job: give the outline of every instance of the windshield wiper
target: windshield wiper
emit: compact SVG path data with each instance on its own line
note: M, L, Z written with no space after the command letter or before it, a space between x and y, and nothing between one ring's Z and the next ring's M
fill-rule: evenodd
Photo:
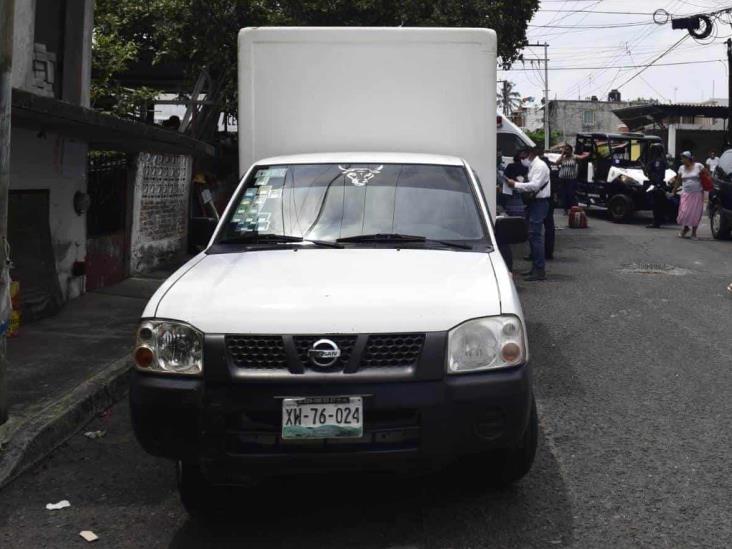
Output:
M318 246L336 248L343 248L343 246L337 242L312 239L305 239L302 237L292 235L264 234L252 233L241 235L220 240L216 243L221 244L267 244L290 243L297 243L304 242L311 243Z
M438 244L447 247L462 249L472 249L472 245L463 244L447 241L433 239L429 239L420 235L409 235L394 233L373 233L375 234L358 235L347 237L337 238L336 242L356 243L361 242L401 242L405 243L414 242L419 242L429 244Z

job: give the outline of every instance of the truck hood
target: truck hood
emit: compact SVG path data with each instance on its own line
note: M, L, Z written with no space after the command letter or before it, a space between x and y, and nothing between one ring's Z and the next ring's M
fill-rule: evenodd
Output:
M187 322L205 333L272 334L316 334L414 332L443 331L471 318L501 314L501 300L492 261L497 252L479 253L436 250L354 249L301 249L210 254L194 260L177 280L166 283L150 301L143 316L173 319Z

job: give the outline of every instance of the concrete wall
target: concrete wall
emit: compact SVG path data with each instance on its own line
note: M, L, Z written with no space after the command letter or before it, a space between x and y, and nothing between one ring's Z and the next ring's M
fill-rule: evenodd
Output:
M535 131L543 128L544 122L543 120L544 116L544 112L543 108L539 107L531 107L526 110L524 114L524 124L525 129L531 131Z
M722 150L726 132L719 130L691 129L685 128L676 128L675 150L672 150L669 140L669 131L665 129L648 129L644 131L649 134L656 135L662 138L667 149L673 156L677 156L685 150L691 151L697 161L704 163L710 150L715 150L719 156Z
M63 100L86 107L90 107L91 59L91 54L94 8L94 0L67 0L67 9L65 27L63 88L62 95Z
M137 156L134 190L131 237L130 270L131 274L148 272L160 266L180 258L187 251L187 229L192 159L186 156L142 153Z
M64 299L74 298L83 291L82 280L71 275L72 264L77 260L84 261L86 254L86 217L77 215L73 206L73 198L76 191L87 192L87 144L56 134L14 127L11 136L10 189L49 190L50 207L49 222L58 278ZM93 18L94 0L67 0L64 29L63 76L63 100L88 107L91 69L91 37ZM45 16L37 9L37 0L21 0L15 2L12 86L34 92L33 85L34 79L33 66L36 20Z
M73 196L78 191L86 192L87 154L87 144L76 142L55 134L40 134L34 131L13 127L11 144L10 189L50 189L50 203L49 222L58 278L64 299L70 299L78 296L82 290L81 281L70 274L74 260L84 260L86 254L86 215L77 215L73 206Z
M17 88L30 89L33 79L33 72L32 68L35 24L36 0L23 0L15 2L12 80L12 86Z
M573 144L577 133L584 132L607 132L616 133L622 122L612 111L612 110L634 105L635 103L629 102L584 101L575 100L554 100L549 102L550 110L550 128L552 132L559 132L559 141L566 141ZM594 115L594 122L589 125L584 124L583 117L584 111L592 111Z

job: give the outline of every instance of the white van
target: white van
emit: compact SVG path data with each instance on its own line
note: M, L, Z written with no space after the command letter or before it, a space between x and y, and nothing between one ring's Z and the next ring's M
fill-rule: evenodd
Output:
M432 468L466 455L479 456L476 477L499 483L515 482L531 469L537 442L537 418L532 389L526 328L518 295L497 246L526 239L524 220L513 218L492 219L495 199L495 33L484 29L245 28L239 35L241 158L246 171L207 248L166 281L146 306L137 335L130 399L134 430L146 451L177 461L182 500L189 512L206 512L218 485L242 482L252 475L341 470Z
M501 156L501 168L503 169L512 162L515 155L519 152L526 149L536 147L535 143L517 126L513 122L503 115L498 112L496 121L497 133L497 149Z

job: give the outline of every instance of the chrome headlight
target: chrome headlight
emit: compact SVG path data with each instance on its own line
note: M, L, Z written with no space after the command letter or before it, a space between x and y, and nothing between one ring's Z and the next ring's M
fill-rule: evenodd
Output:
M143 371L176 374L201 375L203 368L203 334L194 328L184 323L173 321L146 320L141 323L137 331L137 337L134 358L135 364L138 370Z
M468 321L452 329L448 335L448 353L447 374L469 373L477 371L498 369L518 365L526 360L526 349L524 332L521 320L517 317L512 315L480 318Z

